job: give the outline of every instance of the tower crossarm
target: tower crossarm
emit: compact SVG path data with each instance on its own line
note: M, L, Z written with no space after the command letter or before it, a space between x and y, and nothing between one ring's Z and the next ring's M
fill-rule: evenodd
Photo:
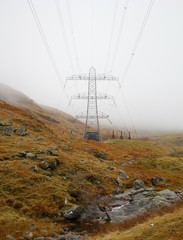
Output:
M87 115L87 113L85 112L83 112L77 115L76 116L77 119L86 119L87 118L92 121L93 120L98 119L96 118L101 119L106 119L111 123L112 123L109 118L109 115L106 114L101 112L97 114L99 115L98 116L94 115Z
M117 77L112 75L100 74L96 76L96 80L99 81L117 81L120 87L119 78ZM72 75L66 78L66 82L69 81L87 80L89 80L89 78L88 74L75 74L73 75Z
M119 78L115 76L112 75L100 74L96 76L96 80L103 80L106 81L104 80L115 81L119 81Z
M88 97L88 93L79 93L70 97L72 98L70 99L88 99L89 95ZM102 93L97 93L96 98L99 99L110 99L114 100L114 97L108 94ZM93 97L92 95L91 98Z
M115 76L111 75L100 74L96 76L96 80L99 81L116 81L118 84L120 89L121 87L121 86L119 82L119 78Z
M89 78L88 74L77 74L79 75L73 74L75 75L72 75L66 78L66 81L70 81L77 80L75 81L80 80L89 80Z
M100 100L112 100L116 106L114 99L114 97L108 94L104 93L97 93L96 98ZM87 99L89 98L88 93L78 93L78 94L71 96L71 99L69 104L70 106L70 104L72 101L72 100L76 99L78 100L83 99ZM95 97L94 96L90 96L91 99Z
M87 113L85 112L83 112L81 113L77 115L76 114L76 118L81 119L86 119L88 116L89 119L96 119L97 117L96 115L89 115L87 116ZM101 112L102 113L98 113L98 117L99 119L108 119L109 117L109 115L105 114Z

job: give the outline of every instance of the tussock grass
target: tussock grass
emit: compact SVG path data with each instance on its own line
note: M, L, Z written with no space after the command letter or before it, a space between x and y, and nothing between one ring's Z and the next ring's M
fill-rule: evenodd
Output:
M5 122L11 122L12 126L17 127L26 127L28 134L27 136L5 136L0 129L0 139L1 143L0 148L0 210L2 214L0 220L0 226L5 229L3 234L14 232L17 222L20 227L30 230L30 224L36 223L38 227L30 231L37 233L43 228L61 229L64 224L61 216L61 221L55 225L53 223L56 215L75 204L79 204L84 205L89 203L99 196L114 193L117 187L115 179L119 178L119 171L123 170L129 175L129 179L122 179L123 185L120 190L120 192L132 186L134 180L139 179L144 180L147 186L152 187L151 178L158 176L166 178L166 182L156 188L161 189L169 188L182 190L183 172L182 157L171 156L172 146L165 144L158 144L153 142L129 140L117 140L105 142L83 141L80 136L70 135L71 126L75 126L78 130L81 124L77 125L71 119L63 121L63 117L54 112L52 117L56 120L51 122L49 118L41 118L36 114L37 108L31 105L31 111L14 107L5 103L0 102L1 119ZM53 176L48 176L48 171L40 168L39 165L42 160L49 162L55 160L59 163L53 172ZM58 150L55 155L45 154L40 154L40 150L48 150L54 146L58 146ZM37 158L32 159L18 156L21 151L33 153ZM49 116L49 112L39 112L45 116ZM99 179L98 183L92 181L92 179ZM33 171L36 165L38 172ZM54 122L56 121L60 122L60 124Z

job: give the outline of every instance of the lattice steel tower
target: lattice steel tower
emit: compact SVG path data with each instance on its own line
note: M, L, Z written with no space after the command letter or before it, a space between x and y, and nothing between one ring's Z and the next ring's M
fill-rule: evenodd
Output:
M96 75L96 71L94 67L91 67L89 71L89 75L85 74L77 75L73 75L65 79L68 80L87 80L88 82L88 93L80 93L76 95L71 97L71 101L73 99L87 99L87 111L78 115L76 115L76 117L82 119L86 119L84 134L84 139L91 140L99 141L101 140L99 123L99 119L108 119L110 122L109 117L110 116L103 113L98 112L98 107L97 100L100 99L111 99L114 101L113 97L106 94L101 93L97 93L97 81L101 80L118 81L118 78L110 75L106 75L102 74Z

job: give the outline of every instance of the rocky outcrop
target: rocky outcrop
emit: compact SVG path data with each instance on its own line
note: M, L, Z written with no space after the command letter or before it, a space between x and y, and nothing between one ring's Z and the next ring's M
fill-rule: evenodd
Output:
M39 167L44 170L46 170L50 169L51 171L55 170L58 165L59 162L56 160L51 160L48 162L44 160L39 164Z
M64 218L70 220L75 220L79 218L83 212L84 210L84 208L80 206L77 205L73 206L73 207L69 209L64 212Z
M133 184L134 189L137 190L145 187L145 183L140 179L136 180Z
M123 179L125 179L129 178L128 174L122 170L121 171L120 169L119 174Z
M28 134L26 130L26 128L22 127L21 127L17 129L16 128L15 135L22 136L26 136Z
M28 232L30 233L24 233L22 237L23 237L22 239L28 240L32 239L30 240L80 240L84 237L83 236L77 233L69 232L65 234L58 234L54 232L53 233L53 237L43 237L45 236L33 237L33 236L32 232ZM9 239L11 238L7 238L7 240L15 240L15 238ZM29 237L30 236L32 237Z
M101 152L94 151L93 154L95 157L101 159L106 160L107 158L105 153Z
M160 208L165 206L169 206L179 200L183 198L183 193L179 191L172 191L168 189L160 191L156 191L152 188L144 188L144 181L139 181L135 181L134 187L120 194L109 196L104 200L104 198L98 199L98 204L93 204L86 207L84 211L80 214L79 220L83 222L97 222L106 221L119 222L133 218L137 216L150 210L153 211Z
M100 185L100 181L99 177L92 175L90 175L86 177L86 180L95 185Z
M151 181L153 185L153 186L157 186L160 184L158 183L165 182L168 180L166 178L160 177L155 177L151 179Z
M4 135L9 136L17 135L18 136L26 136L28 134L26 128L22 127L18 128L16 128L12 126L7 125L9 126L4 126L2 127L1 125L1 127L3 131Z

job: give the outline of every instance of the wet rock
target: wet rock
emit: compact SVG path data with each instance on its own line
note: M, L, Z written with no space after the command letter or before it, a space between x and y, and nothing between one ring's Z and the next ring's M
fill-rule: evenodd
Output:
M74 233L69 233L64 235L60 235L55 239L64 240L81 240L82 236Z
M34 181L30 180L28 180L27 183L32 186L33 184L34 186Z
M117 188L114 188L113 194L119 194L121 189L120 187L115 187Z
M15 131L17 130L12 126L8 126L4 128L4 135L9 136L13 136Z
M124 192L124 193L113 196L114 199L118 200L123 199L121 200L126 200L131 201L132 198L131 197L128 193Z
M171 202L175 202L175 201L178 197L176 193L170 190L166 189L167 190L163 190L158 193L159 195L167 199L167 200Z
M120 170L119 173L120 176L125 179L129 178L128 174L122 170Z
M41 154L53 156L58 156L59 154L59 150L58 149L60 148L55 148L57 147L53 148L52 148L44 150L39 150L39 154Z
M21 151L18 153L18 157L25 158L27 154L25 151Z
M93 184L98 185L100 185L100 181L99 177L91 175L86 177L87 181L88 181Z
M37 156L32 153L30 152L26 154L26 158L35 159L36 157Z
M140 189L145 187L145 185L144 181L143 181L140 179L136 180L135 180L133 184L133 188L136 190Z
M26 129L27 128L21 127L19 128L15 131L15 132L16 135L21 136L25 136L29 134L27 132Z
M168 180L165 178L159 177L155 177L151 179L151 181L153 185L153 186L157 186L160 182L165 182Z
M84 208L80 206L77 205L73 206L73 207L69 209L64 212L64 218L70 220L74 220L79 218L83 212L84 210Z
M33 238L33 233L31 232L27 232L23 233L22 237L26 240L29 240Z
M55 170L58 165L58 161L56 160L52 160L54 161L49 162L49 167L52 171Z
M45 240L45 237L35 237L37 238L33 238L33 240Z
M52 177L53 175L53 173L51 169L49 168L48 168L45 174L47 176Z
M117 187L121 188L123 186L123 182L121 178L119 176L118 178L114 178L115 184L116 182Z
M42 161L39 165L40 168L44 170L47 170L49 167L49 163L46 161Z
M115 167L111 165L110 164L107 168L107 169L112 170L116 170L116 167Z
M120 165L123 167L126 167L127 165L127 163L123 161L121 163L120 161Z
M163 207L170 205L170 203L165 197L159 196L155 196L157 197L152 198L150 203L149 204L146 208L151 209L155 209Z
M47 149L48 150L39 150L39 154L51 155L51 150Z
M93 153L96 158L99 158L105 160L107 159L105 154L101 152L95 152Z
M36 174L37 173L39 172L38 167L36 164L33 168L33 170Z
M97 222L107 221L118 222L130 219L139 215L145 212L150 209L158 209L165 206L168 206L176 201L180 199L181 194L170 190L156 191L152 189L145 188L141 188L137 190L133 189L128 190L121 194L110 196L105 200L104 197L97 200L96 204L91 205L86 207L79 220L84 222L89 221Z

